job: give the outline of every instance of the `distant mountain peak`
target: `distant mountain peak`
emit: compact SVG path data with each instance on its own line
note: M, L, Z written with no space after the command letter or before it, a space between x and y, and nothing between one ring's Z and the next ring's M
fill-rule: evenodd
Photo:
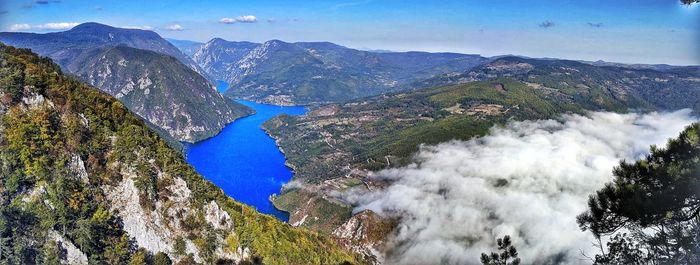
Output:
M263 45L290 45L292 44L281 40L275 39L272 40L270 40L263 43Z
M87 22L78 25L69 30L68 30L63 33L70 34L96 34L93 37L107 33L126 32L142 31L147 32L144 30L133 30L118 28L107 25L94 22Z
M100 29L102 28L107 29L114 29L116 28L108 25L95 22L84 22L86 23L82 23L72 28L71 30L75 30L92 29Z

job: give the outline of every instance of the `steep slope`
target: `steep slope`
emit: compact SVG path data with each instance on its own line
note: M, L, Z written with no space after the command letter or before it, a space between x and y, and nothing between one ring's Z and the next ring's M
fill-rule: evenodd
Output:
M85 81L122 100L128 108L143 117L175 145L179 141L194 142L215 135L225 124L250 113L249 109L241 105L222 98L202 76L191 69L199 69L194 62L154 32L150 31L116 28L95 23L84 23L64 32L42 34L24 33L0 33L0 41L20 47L29 48L42 55L50 57L59 63L64 70L82 77ZM188 68L183 62L192 67Z
M386 78L374 73L368 73L362 76L358 72L362 69L345 68L341 65L326 60L317 54L300 46L276 40L272 40L264 43L252 51L236 63L237 68L226 78L232 85L226 93L230 96L257 100L277 104L292 104L341 101L377 93L375 83L384 83Z
M183 53L189 57L192 58L194 54L204 43L194 41L186 40L180 40L167 38L165 39L177 48Z
M194 59L214 77L229 82L231 86L226 95L235 98L242 98L277 104L305 104L344 101L408 88L403 85L439 74L464 71L489 60L480 56L449 53L427 53L419 52L397 53L376 53L352 49L327 42L309 42L289 43L277 40L273 40L260 44L241 42L230 42L219 39L214 39L201 47Z
M207 80L180 63L175 58L150 51L136 49L124 46L96 48L82 54L70 64L81 66L71 71L86 81L120 100L131 110L180 141L195 142L213 136L227 124L237 118L251 113L250 109L226 98L212 89Z
M62 73L59 67L48 59L39 57L26 50L0 45L0 249L0 259L11 264L56 264L63 262L74 264L125 264L131 261L141 265L151 254L187 264L242 261L250 259L267 264L336 264L354 259L324 236L299 229L294 229L270 216L260 214L251 208L236 202L211 183L206 181L155 133L147 128L141 119L131 113L117 100Z
M209 75L218 80L227 80L229 73L235 71L235 63L239 61L242 57L249 53L253 49L259 46L260 44L248 42L231 42L219 38L215 38L202 45L196 50L192 56L193 60L201 66Z

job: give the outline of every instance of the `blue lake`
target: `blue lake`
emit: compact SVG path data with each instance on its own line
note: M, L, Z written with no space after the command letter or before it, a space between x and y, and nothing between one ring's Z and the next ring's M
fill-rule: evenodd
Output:
M281 186L289 181L293 175L290 169L285 166L285 158L272 139L261 129L261 125L271 118L280 114L300 115L305 113L306 109L302 106L284 107L239 100L238 102L254 109L256 113L250 116L238 119L224 128L219 134L214 137L188 146L187 151L187 160L199 173L222 189L230 196L239 201L253 206L260 212L273 215L284 221L288 221L288 214L278 210L270 203L269 196L280 192Z

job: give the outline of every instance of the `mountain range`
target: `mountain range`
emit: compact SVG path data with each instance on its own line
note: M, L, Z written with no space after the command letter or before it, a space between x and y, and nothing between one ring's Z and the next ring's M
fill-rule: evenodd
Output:
M271 40L263 43L233 42L215 38L201 46L193 56L194 61L201 65L213 78L229 82L230 88L224 93L230 97L248 99L268 103L288 105L297 104L308 104L343 101L405 89L404 85L439 74L464 71L489 60L477 55L448 53L406 52L387 52L377 53L353 49L328 42L304 42L290 43L278 40Z
M67 72L80 76L84 80L121 100L128 108L141 116L153 125L174 143L178 141L195 142L214 135L228 123L239 117L250 114L251 110L244 106L226 99L215 91L201 68L190 58L153 31L117 28L96 23L83 23L67 31L45 34L0 32L0 41L13 46L31 49L38 54L52 58Z
M272 264L338 264L344 262L375 263L397 223L367 210L354 214L351 205L336 195L349 189L381 190L387 182L366 178L373 171L407 165L421 145L468 139L486 134L489 128L515 120L552 119L564 114L603 110L617 112L689 109L700 114L700 66L640 65L505 56L489 57L452 53L362 51L327 42L288 42L274 40L258 43L215 38L206 43L166 39L151 31L118 28L87 22L65 32L41 34L0 32L0 41L37 52L0 45L0 194L0 256L17 264L59 261L122 264L152 255L184 263L217 263L246 262ZM237 202L197 174L171 146L183 141L195 142L214 135L229 122L252 112L229 98L251 100L281 105L310 104L310 112L301 116L278 116L263 124L265 130L285 152L288 166L295 170L295 183L271 198L275 206L290 213L290 226ZM223 95L212 89L211 80L225 80L231 86ZM300 226L323 232L319 233L291 226Z

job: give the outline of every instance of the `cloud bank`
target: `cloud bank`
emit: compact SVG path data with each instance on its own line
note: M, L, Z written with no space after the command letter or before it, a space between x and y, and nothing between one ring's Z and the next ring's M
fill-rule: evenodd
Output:
M147 25L143 25L141 26L121 26L121 28L132 29L148 30L152 30L155 29L151 26Z
M33 30L66 30L75 27L80 23L74 22L51 22L53 23L48 23L36 25L24 24L13 24L8 27L10 31Z
M243 16L239 16L235 18L231 18L225 17L220 19L218 23L227 24L233 24L238 22L243 23L253 23L257 22L257 17L256 17L252 15L247 15Z
M356 211L368 209L384 215L397 216L401 219L396 236L390 243L392 249L386 257L389 264L478 264L480 252L495 251L495 238L510 234L524 264L564 263L569 264L590 264L580 253L595 254L594 239L589 233L580 231L574 218L586 209L587 196L601 187L612 178L611 170L623 159L629 160L638 159L647 153L651 144L664 145L667 139L676 136L686 126L695 120L687 109L670 113L620 114L605 112L593 112L586 115L567 115L558 120L512 122L503 127L493 127L488 136L467 141L452 141L433 146L423 146L410 166L373 173L370 177L392 181L386 189L365 194L348 194L348 199L358 204Z

